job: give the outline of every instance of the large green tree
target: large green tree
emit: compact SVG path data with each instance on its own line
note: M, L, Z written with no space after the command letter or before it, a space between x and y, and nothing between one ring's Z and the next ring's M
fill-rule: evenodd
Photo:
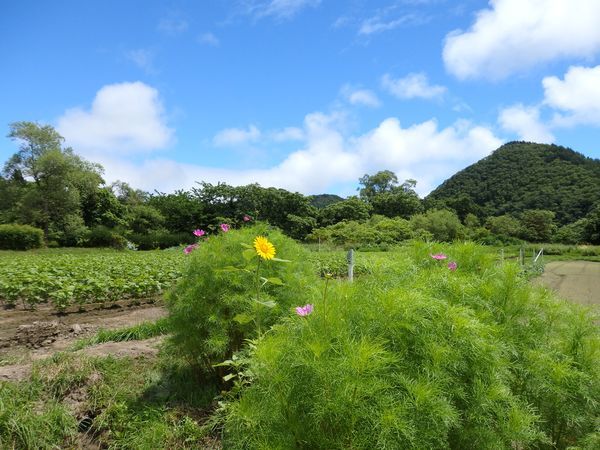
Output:
M38 226L44 230L46 238L67 245L77 244L83 239L86 229L82 215L82 201L93 193L103 183L101 166L84 160L73 152L71 148L63 147L64 138L50 126L29 122L16 122L11 124L8 137L19 143L19 149L5 164L3 174L6 183L19 187L20 195L13 207L13 220Z

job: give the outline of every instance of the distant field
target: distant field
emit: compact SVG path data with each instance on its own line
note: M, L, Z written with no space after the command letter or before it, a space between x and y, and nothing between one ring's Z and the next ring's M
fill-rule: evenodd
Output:
M0 302L7 306L17 306L32 307L48 303L61 310L73 305L108 302L126 299L147 298L159 294L174 283L181 275L181 268L185 255L180 251L171 250L146 252L79 249L48 249L38 251L20 252L4 251L0 252Z
M546 264L544 274L535 281L556 291L559 296L585 305L600 305L600 263L587 261L554 261Z

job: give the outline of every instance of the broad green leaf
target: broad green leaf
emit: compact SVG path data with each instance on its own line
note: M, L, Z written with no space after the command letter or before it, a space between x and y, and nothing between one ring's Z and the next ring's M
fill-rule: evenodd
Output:
M245 243L241 243L241 247L242 246L247 249L251 249L254 248L250 245Z
M235 375L237 374L228 374L223 377L223 380L227 382L228 381L237 376Z
M253 249L250 248L243 251L242 254L244 258L245 259L249 261L249 260L253 259L257 255L254 249Z
M269 277L271 278L267 278L267 281L272 284L279 285L284 285L283 281L279 278L275 277Z

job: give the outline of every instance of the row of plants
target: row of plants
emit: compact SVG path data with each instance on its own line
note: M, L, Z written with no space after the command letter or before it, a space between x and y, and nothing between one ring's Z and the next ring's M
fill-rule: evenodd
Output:
M181 276L183 257L181 251L125 252L109 251L62 252L47 251L22 253L16 252L0 252L0 302L7 306L23 305L30 308L43 303L50 303L58 310L63 310L72 305L82 305L88 303L110 302L125 299L149 298L160 294Z
M319 279L305 250L275 230L257 227L225 234L200 246L193 254L182 279L169 296L171 339L168 349L191 363L202 381L222 382L219 406L207 423L228 449L289 448L333 449L410 448L598 448L597 420L600 410L600 333L591 312L555 298L547 291L529 284L519 265L511 262L499 263L497 255L474 244L443 245L420 242L386 253L387 263L377 262L376 269L350 283L327 276ZM269 243L276 255L289 261L272 263L258 244L257 236Z

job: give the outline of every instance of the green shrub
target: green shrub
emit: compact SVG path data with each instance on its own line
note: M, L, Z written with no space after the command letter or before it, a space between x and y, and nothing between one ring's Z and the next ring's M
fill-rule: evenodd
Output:
M292 307L309 303L313 299L319 280L313 266L308 259L308 252L295 242L278 231L270 229L265 225L260 224L210 237L188 256L190 259L181 281L169 294L167 301L170 314L171 328L174 332L171 343L175 350L200 367L205 374L213 373L213 364L220 363L231 356L234 351L239 350L245 339L256 337L258 326L269 327L280 315L287 315ZM260 304L255 301L255 284L256 261L250 261L250 270L234 270L245 266L246 261L242 255L243 245L251 245L257 235L267 236L276 248L276 257L292 261L288 263L265 261L261 264L260 275L264 277L276 277L283 281L283 287L268 282L261 291Z
M316 242L320 240L323 243L328 243L347 248L383 248L387 249L391 245L410 239L413 235L408 221L401 218L394 218L392 219L381 216L374 216L366 222L350 221L344 221L322 228L316 229L306 238L310 242Z
M91 229L86 241L86 246L93 247L109 247L117 249L124 249L127 245L127 240L115 230L99 224Z
M291 314L262 338L250 352L243 371L252 380L223 408L225 449L286 448L334 449L411 448L560 448L597 442L597 418L600 411L600 334L593 317L572 304L556 300L547 291L531 286L521 275L517 264L496 265L493 253L472 244L446 246L417 243L403 251L373 275L358 279L354 284L333 282L326 299L315 299L313 313L304 318ZM443 252L448 259L437 261L430 255ZM448 261L458 262L456 271L449 270Z
M195 239L191 232L189 233L172 233L165 231L154 231L147 234L133 234L129 235L129 240L137 246L139 250L146 250L163 249L193 243Z
M10 224L0 225L0 249L7 250L26 250L43 247L44 242L44 235L43 230L28 225Z
M436 241L445 242L450 242L463 236L464 232L464 228L455 212L444 210L430 210L425 213L415 215L411 218L410 223L414 231L425 231L430 233Z

